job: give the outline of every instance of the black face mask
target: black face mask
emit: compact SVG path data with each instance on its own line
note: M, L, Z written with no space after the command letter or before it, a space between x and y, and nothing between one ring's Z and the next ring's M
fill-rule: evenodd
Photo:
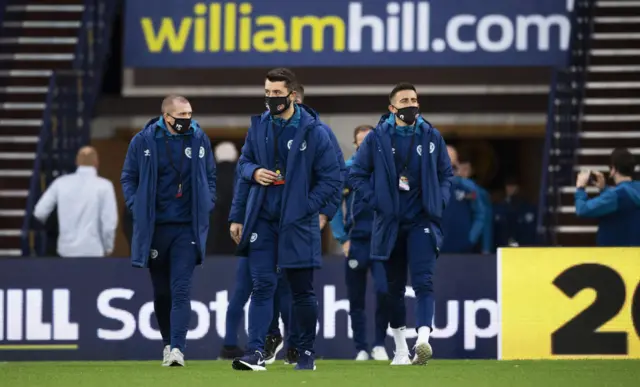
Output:
M292 94L290 92L287 96L277 97L265 97L265 105L269 110L271 115L274 116L279 115L286 111L291 105L291 101L288 97Z
M176 132L181 134L186 132L190 127L191 123L191 118L177 118L170 115L168 116L174 119L174 124L170 125Z
M419 107L415 106L409 106L399 109L395 108L399 111L395 114L399 119L408 125L413 125L416 121L419 114Z

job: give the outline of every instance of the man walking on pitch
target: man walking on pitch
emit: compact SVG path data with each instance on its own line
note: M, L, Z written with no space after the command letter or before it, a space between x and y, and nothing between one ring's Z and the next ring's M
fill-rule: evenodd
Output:
M273 314L273 301L277 283L277 270L283 270L291 288L294 314L300 331L298 347L299 357L296 370L315 370L314 349L317 315L317 302L313 288L314 269L321 267L321 247L319 217L320 210L331 203L339 201L342 184L339 164L330 139L314 111L303 105L295 104L296 77L289 69L270 70L265 79L265 101L270 111L253 117L238 165L240 177L251 184L246 196L234 201L234 206L246 206L244 223L231 223L230 233L238 243L238 256L247 256L253 283L249 316L249 339L246 355L233 361L233 368L239 370L266 370L264 356L264 342Z
M149 268L154 294L154 309L164 346L162 366L184 366L184 352L191 311L190 296L192 277L195 266L202 263L205 253L210 214L214 208L216 197L216 167L209 139L192 118L192 108L187 99L179 96L167 96L162 103L162 115L149 121L143 130L134 136L129 146L121 177L126 206L133 215L133 237L131 245L131 260L134 267Z
M299 355L296 349L299 339L299 334L295 317L290 313L291 307L291 291L285 275L279 272L278 283L274 300L274 311L272 320L265 343L265 356L266 364L272 364L275 360L278 353L284 346L284 342L282 334L279 327L279 320L281 314L284 323L287 345L288 347L285 358L285 364L296 364ZM332 144L337 159L340 165L342 182L346 181L347 170L345 165L344 156L337 139L331 128L324 124L322 124ZM340 207L341 203L341 198L337 196L337 199L320 210L319 221L321 231L329 221L329 215L335 214ZM304 95L304 87L300 84L298 84L295 91L296 98L295 103L299 105L303 105Z
M429 335L432 330L434 309L433 281L435 265L442 239L440 224L444 210L449 200L451 183L453 175L445 143L439 132L420 116L417 91L412 84L402 83L395 86L389 96L389 113L383 116L375 130L366 137L355 156L349 175L349 183L375 212L371 240L371 260L384 260L388 283L388 312L396 349L392 365L426 364L432 356L432 349L429 343ZM407 281L407 267L410 273L412 286L416 297L416 324L418 335L413 363L410 359L405 333L406 325L406 314L404 298Z
M375 360L385 361L389 360L385 347L386 331L388 324L388 319L384 304L386 295L379 287L386 287L386 281L381 261L370 261L371 232L373 219L373 212L368 206L362 202L360 195L347 184L343 192L344 198L344 205L340 207L331 222L331 227L333 235L342 246L345 257L345 277L350 308L349 312L357 354L355 361L362 361L369 360L370 356ZM367 340L365 305L367 283L367 277L370 268L372 273L376 287L375 336L374 344L370 355ZM373 130L372 126L362 125L355 128L354 133L354 144L357 150L368 134ZM353 161L353 157L345 162L349 168Z

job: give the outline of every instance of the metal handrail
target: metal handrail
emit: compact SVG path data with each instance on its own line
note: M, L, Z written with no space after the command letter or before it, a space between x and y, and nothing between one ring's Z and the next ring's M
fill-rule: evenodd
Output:
M6 9L8 3L7 0L0 0L0 26L4 19L4 16ZM0 37L2 34L2 28L0 28Z
M56 90L56 75L54 72L49 79L49 87L46 99L46 105L43 117L43 124L39 136L39 140L37 145L36 156L34 164L33 173L30 178L30 187L27 202L26 210L21 232L21 247L23 256L29 256L32 254L31 245L35 236L34 231L31 230L33 214L36 198L39 198L41 194L41 181L42 177L41 173L43 161L42 160L46 143L51 139L52 111L52 107Z
M581 119L586 89L586 75L589 62L589 52L593 22L594 0L584 0L576 2L572 15L572 29L569 49L567 53L566 68L554 70L547 110L547 120L538 210L538 231L545 244L555 243L555 226L558 222L558 211L553 211L553 218L549 217L549 208L558 206L560 199L559 185L565 184L571 180L574 166L577 160L576 150L579 145L579 134L581 130ZM550 170L551 165L557 166Z
M37 222L32 222L34 207L44 188L57 176L71 172L75 169L74 159L78 149L90 142L90 124L94 108L101 89L105 58L108 52L115 13L121 2L117 0L85 0L85 7L82 17L82 26L78 32L78 38L72 70L56 71L50 78L45 110L30 185L25 216L22 229L21 245L23 256L43 255L47 237Z
M545 139L543 150L543 158L541 175L541 179L538 208L538 221L537 226L538 234L542 236L543 243L547 243L547 238L548 234L545 225L547 216L547 201L549 186L549 175L550 157L552 138L555 131L555 124L556 100L558 77L559 69L554 69L550 85L550 93L547 105L547 117Z

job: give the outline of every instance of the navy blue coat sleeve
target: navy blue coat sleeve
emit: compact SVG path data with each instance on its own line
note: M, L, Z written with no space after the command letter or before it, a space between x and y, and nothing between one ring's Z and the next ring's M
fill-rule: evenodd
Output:
M315 150L313 169L313 180L315 183L309 192L308 199L309 213L313 213L318 212L329 203L339 202L341 198L342 181L341 176L341 167L336 157L334 148L330 139L325 130L314 130L315 140L318 144ZM336 208L333 213L325 214L331 219L335 214Z
M450 199L452 182L454 177L450 159L447 152L446 143L438 132L438 139L439 143L438 146L439 152L437 170L441 193L443 200L443 210L446 208Z
M206 154L210 156L207 157L206 163L207 181L212 200L212 212L215 207L216 199L217 201L216 180L216 167L215 158L212 149L209 137L205 135L204 139Z
M370 207L375 208L374 197L374 193L371 187L370 182L371 175L373 171L373 161L372 152L375 152L376 148L375 138L376 136L372 133L366 136L363 142L355 153L348 177L349 183L353 189L359 192L364 203L368 204Z
M245 180L240 175L240 171L239 166L237 166L234 181L234 192L229 218L229 223L237 223L244 224L246 206L251 184Z
M130 143L125 159L120 179L121 183L126 207L131 211L138 187L139 177L139 144L142 138L139 134L134 136Z
M331 129L327 126L325 126L326 132L328 135L340 166L340 172L342 184L339 190L343 190L342 189L346 180L347 174L347 169L345 164L344 157L337 139ZM330 220L336 213L342 202L342 197L338 197L337 200L333 200L320 210L320 214L325 215Z
M255 155L256 150L254 142L252 138L252 132L253 127L250 127L245 139L245 143L242 148L240 157L238 161L238 170L239 176L247 181L252 182L254 173L257 169L262 168L257 162Z

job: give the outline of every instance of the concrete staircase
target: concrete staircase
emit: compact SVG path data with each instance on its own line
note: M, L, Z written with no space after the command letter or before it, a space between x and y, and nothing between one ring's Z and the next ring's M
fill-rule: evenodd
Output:
M579 147L576 151L577 160L574 169L574 177L571 183L575 183L575 173L585 169L608 172L610 154L615 147L627 147L640 161L640 0L601 0L595 2L594 25L587 78L586 93L579 137ZM560 207L556 208L558 215L558 223L556 229L557 243L563 246L588 246L595 245L596 221L575 217L574 197L575 185L560 187ZM592 188L587 191L594 194L598 191Z
M44 111L50 76L54 70L71 69L75 58L77 39L84 9L83 0L9 0L0 31L0 216L0 256L21 256L20 238L32 170Z

